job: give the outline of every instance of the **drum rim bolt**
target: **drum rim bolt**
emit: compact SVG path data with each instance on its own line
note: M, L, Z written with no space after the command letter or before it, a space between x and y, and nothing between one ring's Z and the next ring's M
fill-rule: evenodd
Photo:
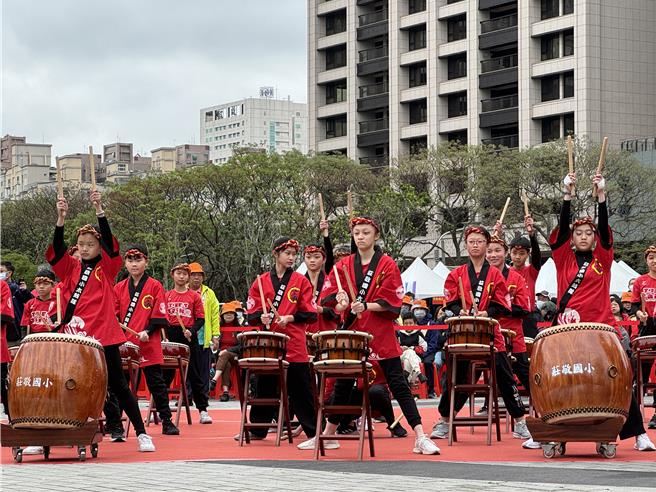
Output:
M539 373L535 373L534 376L534 380L537 386L540 386L541 382L541 374Z
M618 376L619 372L618 368L614 365L610 365L607 371L609 376L609 377L614 379L615 378Z

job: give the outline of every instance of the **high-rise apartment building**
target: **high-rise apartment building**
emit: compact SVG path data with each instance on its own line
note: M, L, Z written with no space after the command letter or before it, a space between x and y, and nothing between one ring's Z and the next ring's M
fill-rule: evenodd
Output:
M339 152L377 166L395 157L450 140L473 144L486 143L514 148L536 145L573 133L599 142L604 135L617 147L624 139L656 135L656 3L652 0L617 1L605 0L308 0L309 133L310 151Z

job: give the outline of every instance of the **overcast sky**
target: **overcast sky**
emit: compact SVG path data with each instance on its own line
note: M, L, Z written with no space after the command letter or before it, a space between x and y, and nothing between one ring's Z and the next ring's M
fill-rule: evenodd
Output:
M2 134L26 136L29 142L53 144L53 156L86 151L89 144L99 153L103 144L119 141L133 143L135 151L147 155L157 147L199 141L199 116L201 108L259 94L259 86L276 86L279 98L290 96L295 102L306 102L306 0L122 0L100 1L78 0L2 0Z

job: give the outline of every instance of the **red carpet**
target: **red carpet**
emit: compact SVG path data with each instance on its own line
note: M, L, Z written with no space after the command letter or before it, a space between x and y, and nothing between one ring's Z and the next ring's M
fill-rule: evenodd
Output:
M180 424L181 436L162 436L159 426L151 425L148 429L158 450L154 453L139 453L133 431L126 443L113 443L108 440L99 443L99 455L97 459L87 458L90 462L99 463L182 460L312 460L312 452L296 450L296 444L301 443L305 436L294 439L294 446L285 442L277 449L270 434L265 441L257 441L240 448L232 438L238 431L239 412L235 410L211 410L214 421L212 425L197 424L198 412L192 411L194 425ZM545 461L541 450L525 450L521 448L521 441L505 433L505 424L502 420L502 442L493 441L492 446L485 446L485 428L477 428L472 435L467 428L459 429L459 441L450 447L445 440L437 440L442 452L441 456L421 456L412 453L413 439L410 435L403 439L390 438L384 424L375 424L375 460L387 461L410 460L480 461L514 462ZM595 454L593 443L570 443L567 448L567 455L548 461L606 461ZM656 461L656 453L638 452L633 449L634 439L619 442L616 461ZM329 451L324 459L335 460L356 460L356 442L342 440L341 449ZM52 448L50 459L51 463L77 462L75 449L67 448ZM428 432L435 421L436 412L435 408L420 408ZM47 463L42 456L23 456L23 464L36 463ZM13 463L10 448L2 448L2 464ZM648 431L652 440L656 442L656 431ZM646 419L651 417L653 410L648 408ZM369 459L365 446L365 459Z

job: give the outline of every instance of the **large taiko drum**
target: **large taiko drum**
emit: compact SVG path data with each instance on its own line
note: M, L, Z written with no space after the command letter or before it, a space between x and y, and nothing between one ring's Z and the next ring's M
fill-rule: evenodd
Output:
M285 359L287 344L289 336L279 333L264 331L247 331L236 335L241 347L240 359L258 358L273 359Z
M495 330L498 326L498 322L491 318L471 316L460 316L446 319L445 321L449 328L448 341L447 348L451 349L466 350L480 350L485 348L489 348L494 339Z
M41 333L25 336L13 362L9 377L9 407L12 418L11 425L15 428L38 428L67 429L81 427L90 419L96 419L100 417L107 391L107 369L102 345L92 338L76 335Z
M366 360L369 355L369 342L374 338L371 334L363 332L346 330L331 330L316 333L312 336L316 343L317 349L315 359L316 361L337 360L344 360L357 361Z
M596 425L615 417L627 418L631 397L631 369L630 362L613 327L595 323L578 323L556 326L543 330L536 336L531 359L530 370L531 392L534 407L544 422L550 424L581 425Z

